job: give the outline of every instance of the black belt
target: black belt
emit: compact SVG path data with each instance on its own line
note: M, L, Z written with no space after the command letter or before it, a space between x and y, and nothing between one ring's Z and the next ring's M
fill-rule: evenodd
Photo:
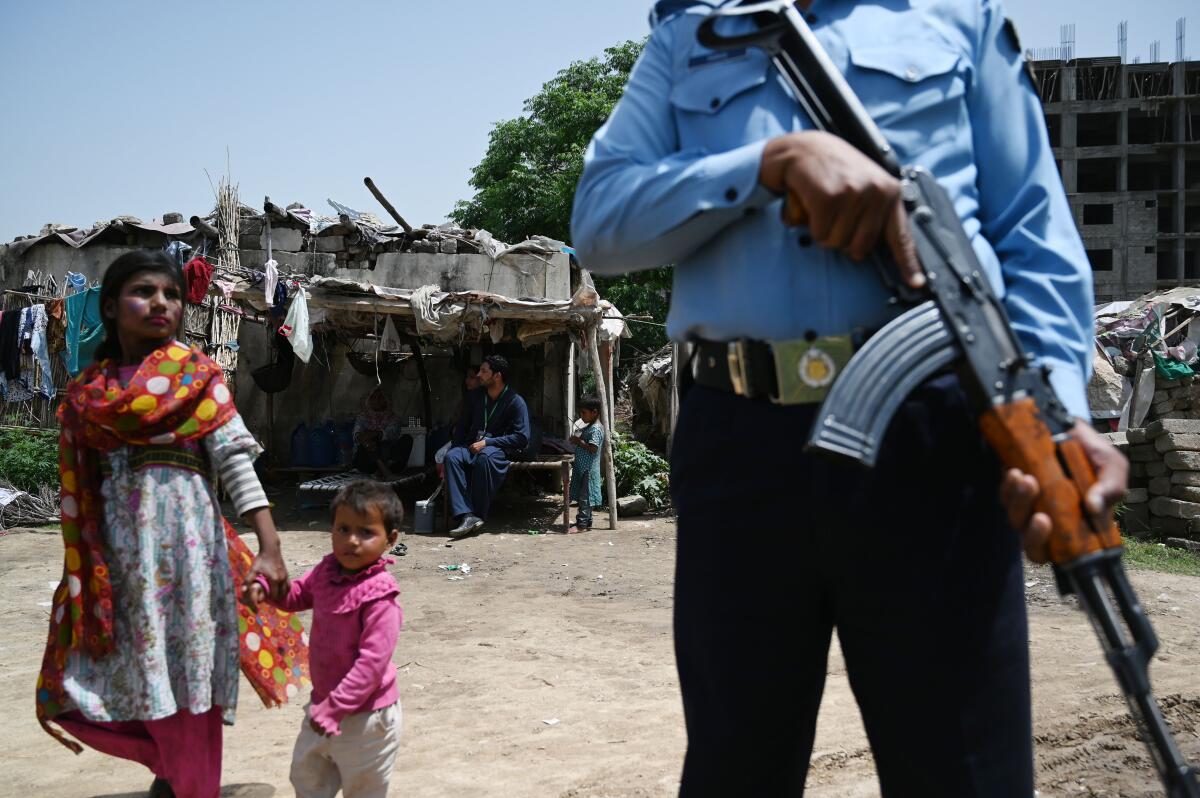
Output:
M692 361L694 383L753 399L766 399L783 404L799 404L820 402L852 353L863 345L872 332L858 328L847 335L821 337L811 334L802 339L773 342L749 339L730 341L698 340Z
M770 345L763 341L747 340L728 342L701 340L697 345L694 357L694 377L696 384L753 398L765 398L777 395L777 381L775 365Z

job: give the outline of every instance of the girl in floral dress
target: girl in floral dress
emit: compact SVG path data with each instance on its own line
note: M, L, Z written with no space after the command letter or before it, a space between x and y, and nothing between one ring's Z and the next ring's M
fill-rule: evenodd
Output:
M140 251L118 257L104 274L100 296L106 335L93 363L71 382L59 413L64 574L51 608L50 633L37 690L38 717L46 730L77 753L82 749L63 732L104 753L141 762L155 774L152 797L217 798L220 789L222 722L231 723L237 702L239 664L266 704L279 704L307 681L305 640L298 620L284 612L240 606L236 596L261 573L274 597L283 598L287 576L268 503L252 466L260 449L238 414L219 367L200 351L178 342L185 292L184 276L175 261L162 252ZM254 559L222 517L211 476L218 473L239 515L255 529L260 551Z

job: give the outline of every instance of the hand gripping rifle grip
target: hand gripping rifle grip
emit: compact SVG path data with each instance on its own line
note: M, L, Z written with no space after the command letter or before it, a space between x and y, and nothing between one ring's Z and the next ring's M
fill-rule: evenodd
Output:
M1082 445L1071 437L1056 444L1033 399L1027 397L1007 404L996 406L986 411L980 419L981 430L1006 468L1016 468L1035 477L1041 489L1035 509L1048 515L1052 523L1052 529L1044 551L1030 553L1030 558L1036 562L1049 561L1057 565L1065 565L1082 556L1121 546L1121 536L1115 523L1110 522L1107 528L1096 529L1083 502L1096 477Z

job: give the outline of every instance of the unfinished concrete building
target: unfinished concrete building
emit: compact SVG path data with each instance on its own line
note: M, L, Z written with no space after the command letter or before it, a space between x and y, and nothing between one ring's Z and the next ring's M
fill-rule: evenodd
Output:
M1094 271L1097 302L1130 299L1156 289L1200 282L1200 60L1171 63L1125 63L1115 57L1033 61L1033 68L1059 170Z

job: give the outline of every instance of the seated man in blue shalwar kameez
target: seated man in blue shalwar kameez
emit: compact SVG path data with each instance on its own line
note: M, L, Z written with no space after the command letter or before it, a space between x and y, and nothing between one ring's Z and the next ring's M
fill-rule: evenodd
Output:
M451 537L460 538L478 531L488 516L491 502L506 476L510 462L524 452L528 444L530 431L528 408L523 398L508 387L509 362L502 355L492 355L484 359L478 373L480 387L468 393L463 412L454 432L453 444L444 461L446 486L455 525L450 531Z

